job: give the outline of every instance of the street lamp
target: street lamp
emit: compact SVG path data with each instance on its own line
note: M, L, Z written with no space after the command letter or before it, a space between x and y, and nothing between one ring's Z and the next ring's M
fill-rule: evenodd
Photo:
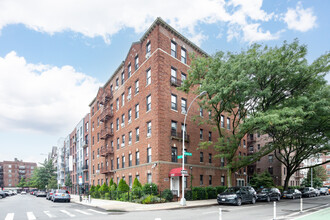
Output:
M185 115L184 124L183 123L183 128L182 149L182 197L180 203L181 206L186 206L186 201L184 195L184 172L183 174L185 160L185 156L184 154L185 148L184 143L185 145L185 133L186 119L189 111L193 103L197 98L206 94L207 93L206 91L202 91L199 95L194 98L190 104Z

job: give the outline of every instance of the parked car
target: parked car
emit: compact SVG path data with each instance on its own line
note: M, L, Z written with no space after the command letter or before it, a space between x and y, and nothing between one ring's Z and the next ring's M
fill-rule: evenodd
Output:
M70 193L69 195L68 191L60 189L59 190L55 190L55 191L52 196L52 201L54 202L59 201L63 201L70 202Z
M300 198L302 197L302 193L297 189L288 189L288 190L283 192L283 198L293 199Z
M305 197L316 197L316 192L314 188L312 187L304 187L306 188L302 188L300 191L302 192L302 196Z
M329 195L329 191L327 187L321 187L323 188L319 188L320 194L323 195Z
M22 191L21 194L22 195L26 195L26 191Z
M259 190L257 194L257 200L260 201L265 201L270 202L271 200L275 200L280 201L281 195L280 191L276 188L265 188L260 190Z
M3 198L7 197L6 193L4 191L0 190L0 197Z
M46 192L44 190L40 190L35 192L36 197L46 197Z
M4 193L8 196L12 196L15 194L10 190L4 190Z
M52 189L48 191L46 195L46 199L51 200L54 192L56 190Z
M36 190L38 189L31 189L30 191L30 195L34 195L34 192L38 191Z
M249 187L229 187L222 193L218 194L217 199L218 204L234 204L239 206L243 203L250 203L254 204L256 201L256 197L251 188Z
M317 189L314 189L316 194L316 196L320 196L320 192L319 189L315 188Z

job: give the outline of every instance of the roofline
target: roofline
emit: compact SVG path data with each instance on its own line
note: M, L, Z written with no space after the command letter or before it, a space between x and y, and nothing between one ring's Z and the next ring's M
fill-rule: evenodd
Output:
M185 37L177 31L171 26L167 23L160 17L157 17L157 18L148 29L142 37L141 36L140 42L143 42L149 35L157 25L161 25L173 33L186 43L192 47L197 51L208 57L210 56L203 50L187 38Z

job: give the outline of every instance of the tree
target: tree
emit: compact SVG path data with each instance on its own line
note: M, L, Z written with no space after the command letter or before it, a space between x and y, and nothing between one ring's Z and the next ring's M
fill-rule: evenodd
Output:
M204 120L201 118L195 117L200 124L205 123L213 125L216 129L220 138L215 143L209 142L204 142L200 143L200 148L206 148L212 146L219 152L216 157L225 158L228 177L228 186L231 186L231 179L232 173L256 161L263 156L271 152L275 149L275 145L267 145L255 154L249 156L243 157L239 155L239 150L242 142L246 137L247 134L257 131L268 134L270 129L269 123L272 123L274 108L279 113L286 110L285 103L293 98L309 92L314 86L318 86L324 82L324 73L329 70L328 62L329 54L322 56L310 65L308 65L306 57L307 49L305 45L300 46L297 39L293 43L289 44L285 41L281 47L270 48L256 44L252 45L249 49L238 54L219 52L214 57L193 57L191 68L189 72L188 78L179 89L188 92L192 89L197 95L202 91L206 91L207 95L202 98L199 104L204 109L212 111L212 115L211 120ZM228 114L230 118L230 130L221 125L221 120L224 113ZM279 120L277 124L284 123Z
M23 176L20 180L20 181L17 185L17 187L19 187L23 188L28 186L28 185L24 177Z
M307 177L303 179L302 185L306 187L310 187L311 185L311 176L313 180L313 187L315 188L322 187L323 185L323 181L327 180L326 168L325 170L324 167L320 166L318 166L316 167L310 168L307 174ZM313 175L311 175L311 168L313 171Z
M68 187L72 187L72 181L70 177L70 174L67 174L65 181L65 186Z
M53 166L52 160L49 160L45 159L44 163L40 163L41 167L38 167L34 169L32 176L29 182L29 186L32 187L34 187L40 189L45 189L48 184L49 181L53 178L57 179L56 176L57 176L55 172L56 170Z
M56 176L52 176L50 180L48 182L47 188L50 189L56 189L58 186L58 184Z
M129 191L129 187L124 179L121 179L119 182L117 190L121 192L128 192Z
M267 188L274 187L275 185L273 181L273 179L269 173L270 172L263 172L265 173L257 174L255 173L252 177L250 181L251 186L252 186L256 189L262 188L260 187Z

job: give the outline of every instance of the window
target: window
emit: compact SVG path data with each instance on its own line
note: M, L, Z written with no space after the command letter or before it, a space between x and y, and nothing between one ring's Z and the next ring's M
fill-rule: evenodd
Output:
M151 161L151 148L149 148L151 147L147 148L147 163L150 163Z
M209 119L210 121L212 118L212 112L210 111L208 111Z
M94 135L92 138L92 145L94 145Z
M132 112L130 108L128 111L128 123L131 123L131 112Z
M122 156L122 168L126 167L125 166L125 156Z
M230 118L227 117L227 129L230 130Z
M114 168L113 158L112 160L111 158L111 170L115 169Z
M223 156L221 159L221 165L220 163L221 167L223 167L225 166L225 162Z
M100 138L100 133L97 133L97 142L99 142Z
M129 167L133 166L132 165L132 154L130 152L129 157Z
M258 150L260 150L260 144L257 145Z
M147 175L147 183L152 183L152 175L153 174L149 173Z
M94 114L94 107L92 107L92 117Z
M139 127L138 127L134 130L136 130L136 142L140 141L139 140Z
M177 53L176 44L175 42L171 41L171 55L176 58L177 57Z
M129 140L128 144L131 145L132 143L132 132L131 130L128 134L129 136Z
M139 92L139 80L136 80L135 83L135 94L138 94Z
M224 186L225 186L225 176L221 176L221 185Z
M116 129L118 132L119 128L119 118L117 118L116 121Z
M149 41L146 45L146 55L147 59L149 55L150 57L151 51L151 44Z
M224 117L225 116L221 115L221 128L224 128Z
M200 175L200 185L203 185L203 175Z
M135 107L135 117L136 119L139 118L139 104L136 104Z
M136 71L139 67L139 58L137 55L135 58L135 69Z
M171 94L171 109L173 110L177 110L177 96L173 94Z
M186 154L185 153L189 152L187 150L186 148L184 151L184 158L185 163L188 163L188 159L187 161L188 158Z
M150 83L151 85L151 69L149 68L146 73L146 85L147 87Z
M183 48L181 48L181 62L185 63L186 64L187 63L186 54L186 50Z
M115 89L118 89L119 83L119 78L116 78L116 85Z
M171 67L171 83L174 83L172 84L177 85L177 70L175 68Z
M185 78L187 78L185 73L181 73L181 80L183 83L183 81L187 79Z
M120 141L118 137L117 139L117 149L121 148L120 147Z
M147 112L151 110L151 95L148 95L146 98L146 110Z
M212 185L212 175L209 175L209 185Z
M120 165L120 161L118 160L120 160L118 156L117 159L117 169L121 168L119 167Z
M268 171L272 176L273 174L273 167L269 167L268 170Z
M243 148L246 148L246 142L247 141L243 140Z
M268 155L269 164L270 163L274 162L273 161L273 155Z
M171 136L175 136L176 138L177 134L177 122L175 121L171 121Z
M97 127L99 127L100 123L99 117L97 117Z
M182 114L186 114L187 108L187 100L183 98L181 100L181 112Z
M139 159L139 152L136 152L136 165L139 165L140 160Z
M203 129L200 129L200 140L203 140Z
M131 74L131 64L129 64L128 67L128 78L130 78Z
M130 100L131 98L131 87L128 88L128 92L127 99Z
M125 135L122 135L122 145L120 146L124 147L125 145Z
M122 114L121 120L122 118L122 122L121 126L124 127L125 119L125 114Z
M151 122L149 122L151 121L147 122L147 137L150 137L151 135Z
M209 141L212 141L212 132L209 132L209 138L208 136Z
M212 163L212 155L213 154L209 153L209 163Z
M176 147L172 147L171 150L171 161L173 162L177 162L177 148Z
M97 102L97 110L99 110L99 106L100 106L99 102Z
M117 98L116 101L116 110L119 110L119 98Z
M125 102L125 94L123 92L121 96L122 100L122 106L124 106Z
M129 186L131 190L132 188L132 176L129 176Z
M203 110L200 106L200 117L203 117Z
M200 152L200 162L203 162L203 152Z
M184 133L185 137L186 140L187 138L187 134L186 136L187 130L187 125L186 123L184 127L184 125L182 122L181 127L182 133Z
M121 77L121 84L123 85L125 80L124 73L125 72L122 72Z

